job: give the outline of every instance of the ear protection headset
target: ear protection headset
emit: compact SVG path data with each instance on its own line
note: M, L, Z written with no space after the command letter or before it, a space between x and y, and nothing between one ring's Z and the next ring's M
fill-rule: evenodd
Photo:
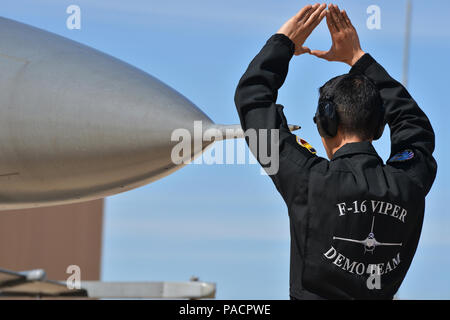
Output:
M320 99L319 102L316 113L313 119L314 123L316 123L319 132L321 136L326 137L332 137L336 136L339 122L339 118L336 110L336 106L333 101L328 98Z
M318 105L313 121L317 126L319 132L322 137L332 137L336 136L338 128L339 122L339 117L337 111L337 107L333 100L333 96L327 96L320 99ZM374 135L374 140L378 140L382 136L384 129L385 125L384 120L384 115L385 111L382 102L381 105L380 116L378 120L377 130ZM333 90L337 85L342 79L334 86Z

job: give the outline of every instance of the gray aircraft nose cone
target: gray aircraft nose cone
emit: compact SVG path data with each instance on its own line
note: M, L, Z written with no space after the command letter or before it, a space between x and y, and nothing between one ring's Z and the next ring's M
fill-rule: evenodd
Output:
M97 198L134 188L162 177L178 169L170 157L172 148L177 142L171 142L171 134L175 129L182 128L188 129L193 137L193 121L201 121L205 129L213 122L199 109L183 96L150 75L121 61L80 44L44 31L6 19L0 19L0 132L0 188L0 208L9 208L26 203L31 206Z

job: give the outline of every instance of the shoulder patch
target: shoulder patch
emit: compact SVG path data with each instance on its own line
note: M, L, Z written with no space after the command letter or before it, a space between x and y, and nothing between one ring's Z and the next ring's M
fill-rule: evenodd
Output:
M297 136L296 135L296 140L299 145L305 148L310 152L315 155L317 154L317 151L306 141L302 139Z
M392 162L402 162L410 160L414 157L414 153L412 150L408 149L407 149L400 152L399 152L393 156L387 161Z

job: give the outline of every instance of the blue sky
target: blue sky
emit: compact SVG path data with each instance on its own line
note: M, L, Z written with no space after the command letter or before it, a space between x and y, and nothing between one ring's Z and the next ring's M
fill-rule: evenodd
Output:
M289 232L286 206L268 177L260 176L258 165L189 165L172 175L149 185L106 199L102 269L102 281L184 281L194 274L202 280L216 282L218 287L217 299L288 299L289 265ZM18 0L2 4L2 15L76 40L119 58L157 77L189 98L217 123L234 124L238 122L233 100L236 84L250 61L270 36L308 1L247 0L243 1L183 0L39 0ZM420 244L411 268L399 292L399 298L424 299L450 299L450 221L447 204L450 188L450 168L447 163L449 133L447 104L450 42L450 2L444 0L414 1L410 67L409 90L430 119L437 135L436 156L439 167L436 181L427 199L426 215ZM346 0L336 2L346 9L359 32L363 49L371 54L397 79L401 80L405 1ZM293 58L287 80L279 95L278 102L284 105L287 121L303 126L298 135L310 142L323 157L325 153L312 120L318 96L317 89L329 78L348 71L347 65L322 61L307 55ZM311 48L326 49L330 46L330 39L324 22L305 43ZM81 7L81 30L67 30L66 25L66 9L71 3ZM377 4L381 9L381 30L367 30L367 6ZM389 152L389 137L387 129L382 139L374 144L382 158L387 159Z

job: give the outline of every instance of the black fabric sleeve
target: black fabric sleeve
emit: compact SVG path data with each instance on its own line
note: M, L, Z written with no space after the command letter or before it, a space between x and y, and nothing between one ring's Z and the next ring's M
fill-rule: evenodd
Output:
M391 158L396 154L402 151L410 149L414 152L414 158L407 161L388 161L388 164L403 170L413 178L423 189L426 195L428 193L434 181L437 170L437 164L432 155L435 147L435 135L429 119L404 87L404 86L390 76L382 66L376 62L374 58L369 54L365 54L352 68L349 72L359 72L364 74L375 83L380 92L385 108L385 119L390 128L391 134Z
M251 62L238 84L235 95L235 103L243 130L247 132L252 131L257 132L257 144L252 143L247 139L250 149L261 165L266 168L267 166L259 155L258 150L265 148L271 152L271 135L273 130L278 130L278 148L279 160L279 170L273 174L267 172L288 205L292 198L295 187L295 180L292 176L300 169L313 165L316 159L321 159L314 155L305 148L297 144L295 135L290 132L283 110L283 106L276 103L279 88L284 84L288 71L289 63L294 53L295 45L288 37L282 34L274 34L266 43L260 52ZM261 135L267 134L267 145L261 142ZM264 149L261 153L265 153Z

